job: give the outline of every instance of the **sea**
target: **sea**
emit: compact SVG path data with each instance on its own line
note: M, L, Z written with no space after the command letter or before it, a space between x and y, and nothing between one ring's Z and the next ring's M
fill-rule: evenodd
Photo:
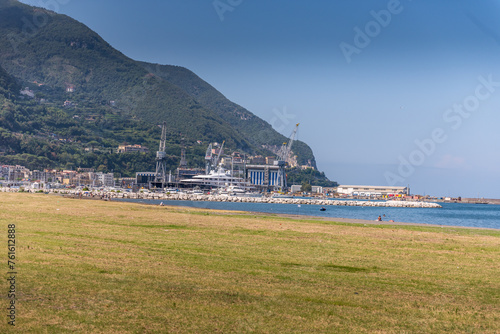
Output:
M145 203L155 205L162 203L166 205L225 210L297 215L355 219L374 220L381 216L383 221L390 221L410 223L481 228L500 229L500 205L455 203L440 203L443 208L409 208L346 206L326 206L326 211L320 211L321 206L315 205L276 204L262 203L244 203L222 202L196 201L158 200L146 200L124 199L120 201Z

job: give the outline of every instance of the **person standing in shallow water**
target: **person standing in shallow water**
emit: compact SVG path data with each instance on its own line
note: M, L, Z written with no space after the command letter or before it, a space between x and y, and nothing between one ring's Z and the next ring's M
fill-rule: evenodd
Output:
M378 218L378 221L382 221L382 219L380 215Z

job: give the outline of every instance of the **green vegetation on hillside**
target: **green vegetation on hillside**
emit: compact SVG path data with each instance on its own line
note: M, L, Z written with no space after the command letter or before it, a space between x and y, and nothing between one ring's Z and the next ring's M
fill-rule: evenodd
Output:
M0 96L7 97L8 97L13 94L18 94L19 90L20 90L20 86L12 76L10 75L0 66Z
M0 152L4 152L3 163L23 162L31 168L80 166L119 171L124 175L130 175L136 167L152 169L160 135L158 125L167 120L168 145L173 169L179 160L181 140L188 146L188 159L193 167L203 165L203 154L209 142L225 142L228 149L251 154L274 155L262 145L280 146L286 139L267 123L250 112L226 99L221 93L187 69L174 66L160 66L134 61L113 48L97 34L84 25L67 16L13 1L1 0L0 5ZM151 153L135 156L130 163L120 160L124 157L110 152L121 143L140 144L148 147ZM314 156L309 146L298 141L291 147L301 165L309 161L315 166ZM19 96L19 88L27 88L34 97ZM89 145L93 152L88 151Z
M333 187L338 186L337 182L331 181L326 177L324 173L311 168L303 169L298 168L295 168L287 170L287 181L289 185L298 185L307 184L312 186Z
M66 16L39 9L39 13L47 23L36 29L32 36L23 40L23 18L33 17L33 11L31 7L20 4L0 9L0 64L11 74L27 85L31 84L36 92L41 92L48 102L61 106L66 99L83 108L90 108L108 105L113 101L116 112L125 118L136 119L152 124L160 124L166 119L170 133L181 133L192 141L198 140L198 134L213 141L227 140L227 144L247 151L251 150L247 140L219 116L203 108L184 91L164 80L148 73L142 66L114 49L94 32L82 24ZM14 45L10 36L16 36ZM64 92L72 89L71 93Z
M142 62L141 64L150 72L179 87L188 94L205 108L213 111L225 120L241 133L244 133L251 143L256 146L269 145L280 145L288 139L273 129L271 125L253 114L244 108L230 101L222 94L191 71L185 68L178 66L153 64ZM298 161L299 165L305 165L310 161L312 166L316 168L316 163L312 150L304 143L299 141L295 141L292 147L294 154L298 156Z
M20 164L32 169L49 168L62 168L73 169L77 167L94 168L104 172L113 171L119 172L124 176L133 176L136 171L149 171L154 169L155 157L161 131L159 127L145 122L114 117L109 113L99 113L94 109L90 112L84 109L61 109L39 104L33 101L19 101L15 102L5 99L0 114L0 152L5 152L1 159L2 163L11 164ZM169 158L169 167L173 170L177 167L180 157L181 138L173 136L169 140L167 146L167 154ZM116 149L121 143L140 144L149 148L150 153L138 153L116 154ZM195 163L202 165L201 161L205 148L198 145L188 149L189 158L200 156ZM88 119L89 115L93 114L94 118Z

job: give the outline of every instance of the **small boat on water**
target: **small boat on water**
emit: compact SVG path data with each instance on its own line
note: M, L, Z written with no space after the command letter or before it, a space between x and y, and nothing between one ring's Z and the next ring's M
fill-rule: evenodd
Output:
M326 211L326 208L325 207L321 207L320 210L321 211Z

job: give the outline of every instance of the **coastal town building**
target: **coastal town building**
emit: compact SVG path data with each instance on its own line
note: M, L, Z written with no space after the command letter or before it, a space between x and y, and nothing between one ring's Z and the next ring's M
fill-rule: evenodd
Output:
M48 182L55 182L57 179L56 174L57 176L57 171L53 170L46 170L42 171L36 170L34 170L30 172L30 178L28 178L32 181L38 181L47 183Z
M149 152L149 149L148 148L141 145L135 144L137 145L120 145L117 150L117 153L127 153L134 152L145 153Z
M312 187L311 193L318 194L322 194L323 192L323 187L321 186L312 186L311 189Z
M114 187L114 178L113 173L104 173L100 172L96 173L92 171L93 172L87 172L79 173L69 180L69 184L79 186L105 187Z
M24 96L27 96L31 98L34 98L35 96L34 92L27 87L25 89L20 91L20 94Z
M105 187L113 187L114 185L114 177L113 173L96 173L95 176L97 181L99 185L101 185Z
M106 187L114 187L114 173L109 173L95 172L94 169L88 168L80 168L76 171L68 170L59 171L50 169L40 170L30 170L23 166L18 165L14 166L10 165L0 165L0 183L5 186L14 186L29 185L37 182L37 187L45 187L50 184L55 185L59 184L62 186L83 186Z
M24 167L24 166L17 165L15 166L3 165L1 166L0 167L0 178L7 181L20 181L26 179L28 179L30 175L30 170Z

